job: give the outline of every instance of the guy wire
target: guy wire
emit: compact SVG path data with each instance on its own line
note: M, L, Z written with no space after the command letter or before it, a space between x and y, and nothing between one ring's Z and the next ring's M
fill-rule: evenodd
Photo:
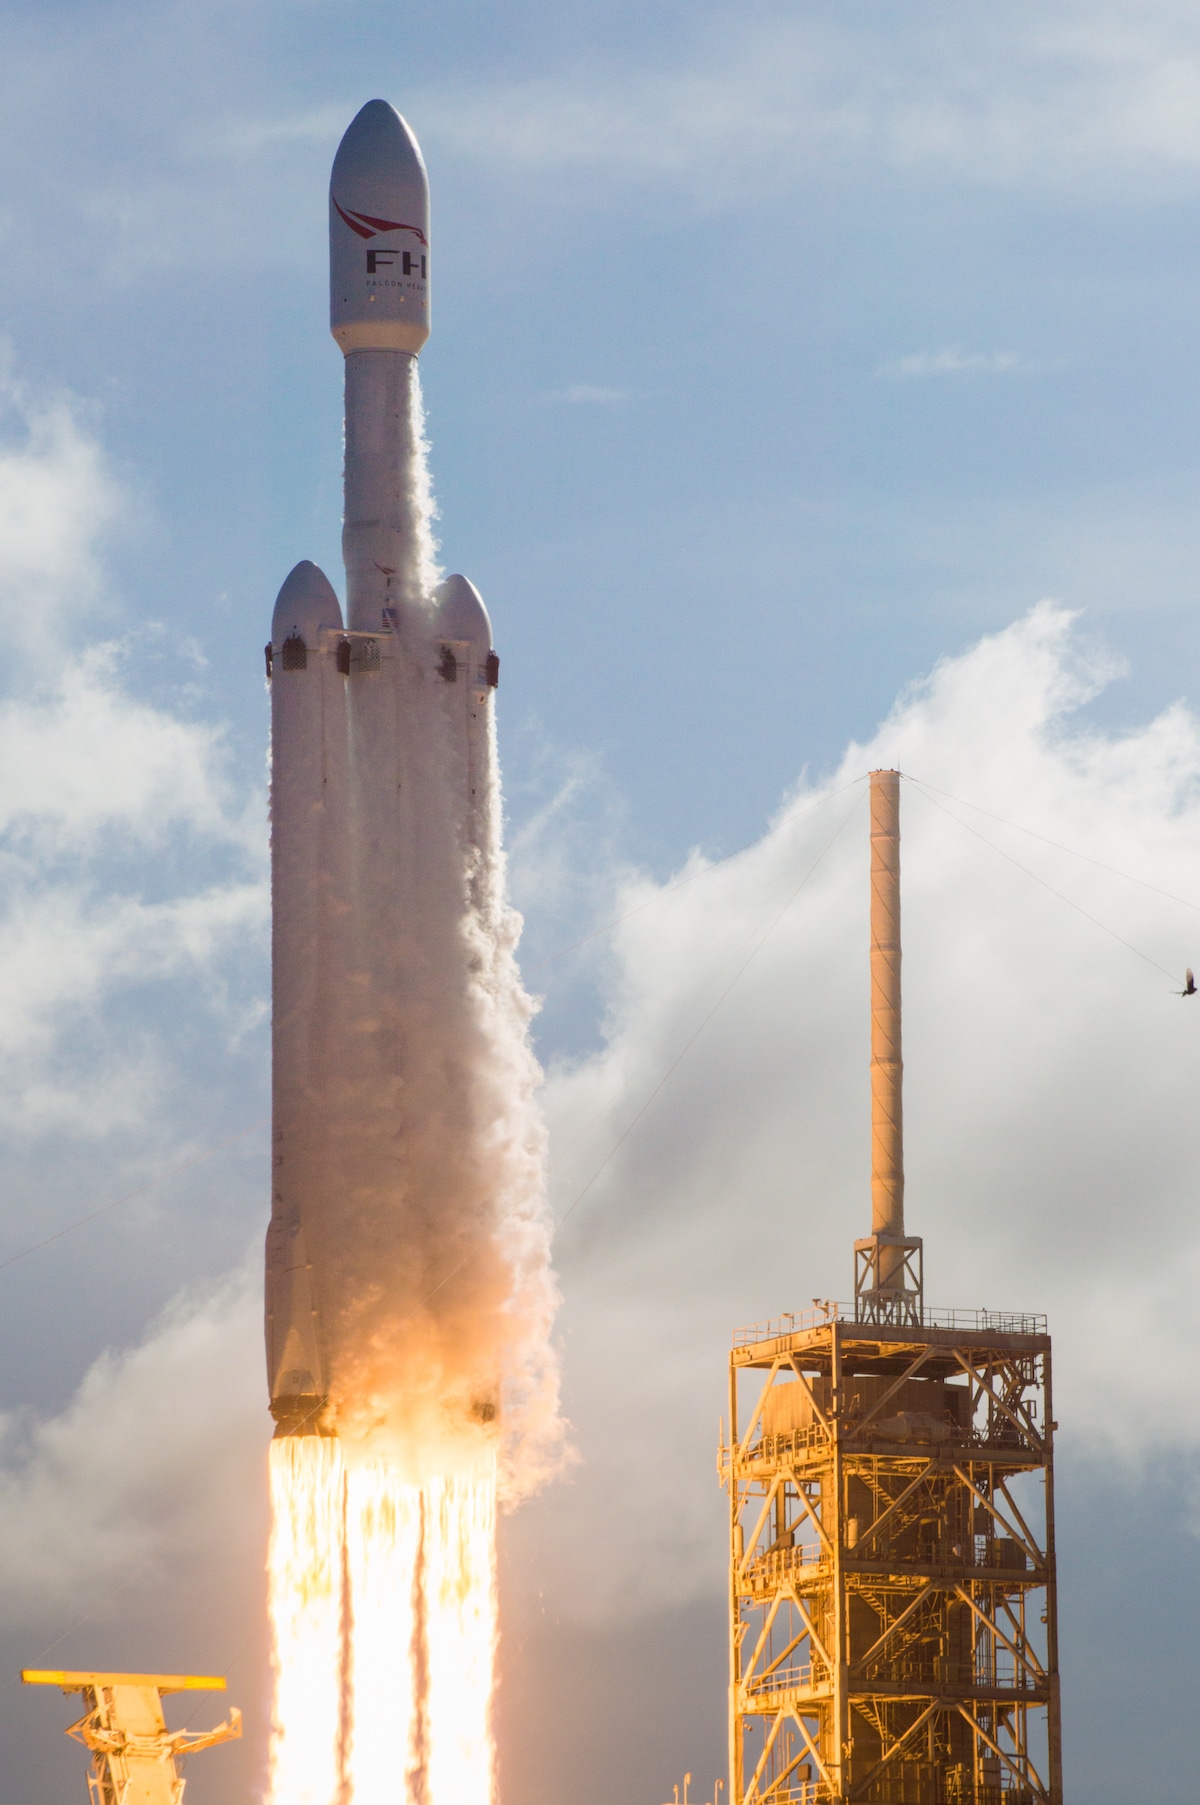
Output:
M907 780L933 805L995 852L1110 936L1170 980L1174 986L1180 982L1178 976L1165 968L1149 955L1114 930L1044 878L1024 865L1012 855L989 839L970 823L956 815L933 795L925 792L924 787L914 780Z

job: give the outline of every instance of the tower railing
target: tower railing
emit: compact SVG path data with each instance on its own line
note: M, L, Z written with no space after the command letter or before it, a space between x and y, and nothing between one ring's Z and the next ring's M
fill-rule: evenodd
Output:
M734 1331L732 1343L735 1350L811 1332L833 1321L848 1323L862 1322L858 1299L848 1301L821 1300L809 1311L789 1312L760 1322L742 1326ZM993 1333L1030 1337L1048 1334L1046 1314L983 1309L937 1308L925 1305L920 1326L926 1329Z

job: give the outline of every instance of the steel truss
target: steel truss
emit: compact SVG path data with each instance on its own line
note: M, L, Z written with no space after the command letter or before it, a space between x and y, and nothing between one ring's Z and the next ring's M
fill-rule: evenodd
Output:
M1054 1541L1050 1340L1040 1319L979 1317L975 1328L854 1319L854 1306L825 1306L825 1319L769 1326L730 1355L730 1439L723 1437L719 1465L731 1502L731 1805L1061 1805Z

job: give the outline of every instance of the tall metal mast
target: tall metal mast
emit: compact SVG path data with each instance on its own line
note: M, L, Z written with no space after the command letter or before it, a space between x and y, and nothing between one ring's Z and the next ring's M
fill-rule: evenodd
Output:
M870 918L872 1159L873 1234L904 1234L901 978L899 782L899 772L879 770L870 774L870 811L871 895ZM886 1279L895 1262L881 1262L881 1278Z
M855 1243L855 1298L864 1320L920 1323L923 1300L923 1254L921 1238L905 1236L903 1139L901 973L899 771L878 769L870 774L871 907L870 914L872 1169L872 1235Z

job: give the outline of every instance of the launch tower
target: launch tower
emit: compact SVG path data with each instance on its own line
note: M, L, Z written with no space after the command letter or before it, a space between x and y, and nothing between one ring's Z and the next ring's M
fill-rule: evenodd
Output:
M161 1701L165 1694L196 1691L226 1690L224 1677L55 1670L22 1670L23 1683L58 1686L65 1694L82 1693L85 1713L65 1731L90 1751L93 1760L88 1782L90 1805L181 1805L185 1784L178 1765L187 1755L241 1736L241 1713L233 1707L228 1719L210 1731L167 1730Z
M854 1299L739 1331L729 1359L729 1439L721 1447L721 1472L730 1496L730 1802L740 1805L1062 1805L1057 1656L1050 1339L1044 1317L925 1306L921 1241L904 1233L901 1093L899 773L871 773L872 1234L856 1242Z

